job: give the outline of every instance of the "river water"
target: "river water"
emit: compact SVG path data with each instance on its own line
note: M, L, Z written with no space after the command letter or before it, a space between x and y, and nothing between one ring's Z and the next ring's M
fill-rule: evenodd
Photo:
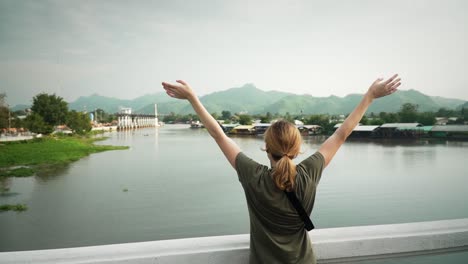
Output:
M235 172L224 158L221 152L205 130L189 129L187 125L167 125L163 127L110 133L106 134L109 138L97 144L126 145L131 149L93 154L47 175L4 180L2 184L10 188L9 194L0 196L0 204L25 203L29 209L23 213L8 212L0 213L0 251L12 251L71 247L204 236L239 234L249 232L248 214L244 195ZM312 218L317 228L398 223L461 218L468 218L468 176L465 156L468 152L468 142L442 141L364 141L350 140L344 144L323 174L319 186ZM235 137L234 139L245 153L259 162L268 164L266 153L260 149L264 146L262 137ZM438 263L440 257L447 263L455 263L459 260L468 260L468 253L441 256L412 258L405 259L406 263ZM298 163L319 148L324 137L305 137L302 154L297 159ZM396 263L403 263L401 258Z

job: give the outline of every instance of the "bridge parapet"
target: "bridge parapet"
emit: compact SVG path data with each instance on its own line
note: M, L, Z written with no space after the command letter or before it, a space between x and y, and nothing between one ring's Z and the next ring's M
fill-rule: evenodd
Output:
M366 260L383 259L401 257L464 251L468 251L468 218L461 219L399 224L318 229L309 233L319 263L347 263ZM18 264L29 263L95 263L118 264L128 263L149 264L196 263L227 264L248 263L249 245L249 235L238 235L192 238L97 246L47 250L11 252L0 253L0 263Z

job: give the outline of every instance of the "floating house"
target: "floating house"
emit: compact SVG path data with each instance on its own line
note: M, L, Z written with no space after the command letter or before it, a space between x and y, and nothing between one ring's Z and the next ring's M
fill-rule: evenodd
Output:
M350 137L361 138L365 137L369 138L371 137L375 137L376 134L375 133L379 126L371 125L359 125L355 127L350 135ZM334 127L335 130L339 128L342 124L336 124Z
M396 137L397 138L401 137L402 138L410 138L419 137L424 135L423 125L419 123L387 123L382 125L376 129L374 135L378 137L392 138Z
M441 138L466 139L468 138L468 125L436 125L438 126L433 126L431 130L429 131L429 135L432 137Z
M238 124L221 124L221 126L224 132L226 133L230 133L232 130L233 129L238 126L240 125Z
M190 128L204 128L204 126L201 122L197 120L198 121L192 121L190 124Z
M298 128L302 135L316 135L321 134L323 129L321 126L317 125L302 125L304 126L299 126Z
M366 125L357 125L353 130L350 136L351 137L361 138L364 137L373 137L375 136L375 132L379 127L380 126Z
M253 124L254 128L253 127L254 133L254 134L259 135L263 135L266 131L271 125L270 123L256 123L258 124Z
M255 134L254 125L241 125L234 127L230 132L229 134L236 135L253 135Z

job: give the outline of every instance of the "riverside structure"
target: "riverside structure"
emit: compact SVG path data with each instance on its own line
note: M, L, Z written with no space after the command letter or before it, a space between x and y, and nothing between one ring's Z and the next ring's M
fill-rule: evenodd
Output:
M121 108L119 113L117 115L118 120L117 129L120 130L133 129L147 127L155 127L159 126L157 109L157 105L155 103L154 107L155 115L145 114L132 114L132 108Z

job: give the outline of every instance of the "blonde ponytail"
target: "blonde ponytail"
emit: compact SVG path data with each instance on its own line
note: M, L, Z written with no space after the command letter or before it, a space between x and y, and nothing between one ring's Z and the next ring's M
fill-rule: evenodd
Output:
M281 190L285 190L289 191L293 190L296 176L296 165L292 160L299 154L302 141L301 136L297 128L293 124L283 120L281 120L270 126L265 133L265 137L266 149L276 161L276 165L272 172L272 177L277 187Z
M294 184L296 175L296 166L292 160L287 156L286 155L277 161L276 166L273 171L272 174L273 179L277 187L281 190L285 190L290 191L294 188Z

